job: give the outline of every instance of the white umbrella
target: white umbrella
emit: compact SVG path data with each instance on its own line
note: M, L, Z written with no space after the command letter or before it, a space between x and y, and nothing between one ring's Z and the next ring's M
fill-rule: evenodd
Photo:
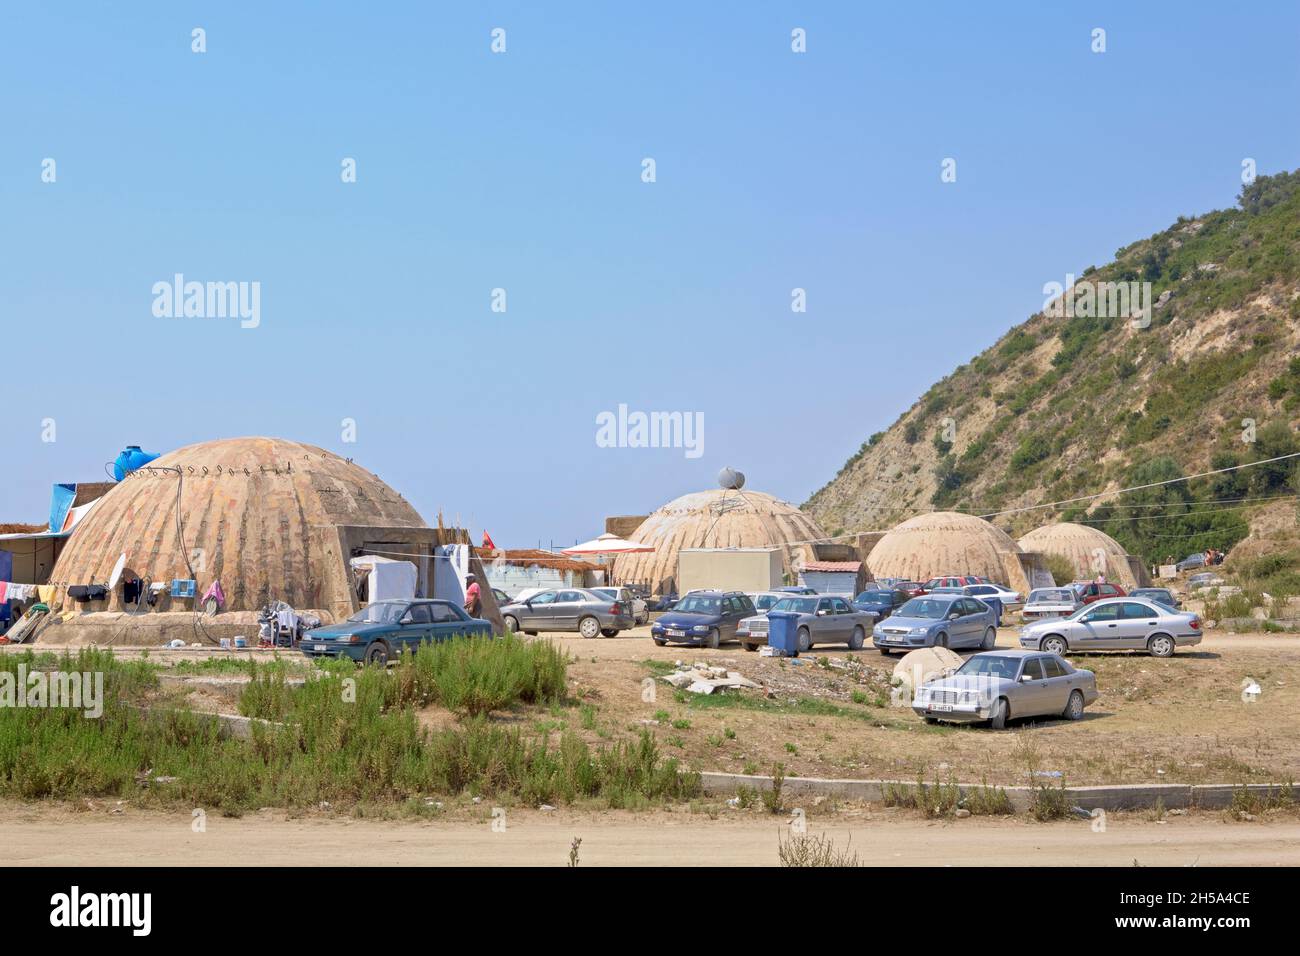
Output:
M575 545L570 548L562 549L562 553L568 555L613 555L652 552L656 550L654 546L624 539L612 533L605 533L595 539Z

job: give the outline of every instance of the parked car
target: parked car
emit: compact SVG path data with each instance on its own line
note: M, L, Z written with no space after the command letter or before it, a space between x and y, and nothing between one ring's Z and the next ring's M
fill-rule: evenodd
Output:
M670 610L675 606L679 599L677 593L673 593L652 597L648 603L651 610L662 612Z
M767 643L767 612L779 601L791 596L787 593L774 591L752 592L748 594L756 609L757 614L743 619L737 626L736 638L746 650L755 650L758 646Z
M914 694L913 711L928 721L976 722L989 721L994 729L1003 729L1009 719L1036 716L1059 716L1068 720L1078 720L1083 716L1084 708L1098 698L1095 676L1090 670L1077 669L1057 654L1015 650L1001 650L973 655L951 676L923 684Z
M976 584L987 583L986 579L972 575L957 575L953 576L941 576L929 579L921 585L924 592L928 593L938 588L950 588Z
M781 611L795 613L799 618L795 621L797 649L801 654L819 643L844 643L851 650L861 649L876 619L874 613L856 610L845 597L834 595L788 595L772 607L769 613ZM753 618L746 622L748 637L742 642L747 650L756 650L760 643L766 643L771 621L764 615L761 624ZM761 641L754 641L761 632Z
M1022 603L1022 597L1020 593L1000 584L985 582L966 586L966 593L977 598L994 597L1000 601L1004 609L1013 609Z
M457 603L444 600L390 600L371 603L343 622L309 630L301 637L300 650L308 657L347 657L359 662L385 664L399 653L414 653L422 642L446 640L458 636L492 636L492 627L489 622L470 617Z
M913 598L896 610L893 615L873 628L873 644L887 656L893 649L906 650L929 646L994 648L996 640L996 623L993 609L978 599L959 594L938 594Z
M1083 604L1089 604L1101 600L1125 596L1126 592L1122 587L1116 584L1092 582L1076 582L1072 585Z
M755 614L754 603L743 592L699 591L684 596L674 609L660 616L652 625L651 636L657 646L664 646L669 642L702 645L715 649L722 643L737 640L737 629L741 620Z
M1203 567L1205 566L1205 556L1203 552L1196 552L1177 562L1175 566L1177 571L1181 572Z
M1223 584L1225 581L1214 572L1204 572L1199 574L1193 575L1188 579L1188 586L1189 590L1194 590Z
M920 583L909 580L899 580L892 587L907 592L911 598L920 596L924 593L924 586Z
M629 589L625 587L593 587L591 591L630 607L634 624L638 625L648 623L650 614L648 606L645 600L638 597Z
M566 588L547 590L533 595L522 601L517 600L501 608L503 619L508 630L532 635L544 631L577 631L583 638L614 637L621 630L633 627L631 607L618 601L612 601L607 597L585 589Z
M1169 588L1148 587L1146 588L1137 588L1129 592L1128 596L1158 603L1175 610L1181 609L1181 600Z
M1031 591L1021 611L1021 620L1030 621L1045 618L1067 617L1084 606L1076 590L1070 587L1036 588Z
M908 592L900 589L877 588L866 590L854 597L851 603L855 609L875 614L877 621L883 620L893 614L896 609L906 603L911 597Z
M1102 650L1144 650L1156 657L1172 657L1177 647L1199 644L1203 640L1199 615L1171 609L1156 602L1126 597L1099 601L1088 605L1066 618L1042 621L1023 627L1020 632L1021 647L1061 654Z
M785 586L776 588L777 591L787 594L806 595L813 595L817 594L816 590L809 586L803 585L797 585L795 586Z

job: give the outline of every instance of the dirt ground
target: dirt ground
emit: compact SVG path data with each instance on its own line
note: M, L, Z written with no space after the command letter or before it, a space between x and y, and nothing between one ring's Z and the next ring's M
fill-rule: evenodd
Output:
M573 810L508 812L503 831L492 830L491 807L478 808L478 818L428 822L332 818L293 819L269 810L234 820L210 814L203 832L194 832L192 814L111 809L111 803L92 810L0 801L0 841L9 865L145 866L150 865L476 865L565 866L573 838L580 837L579 865L777 865L778 839L790 837L787 818L758 814L705 814L679 810L648 813ZM1019 819L924 820L912 811L856 808L808 819L808 833L831 837L837 849L854 851L863 865L1174 866L1300 866L1300 824L1293 815L1273 822L1230 822L1224 814L1196 813L1156 822L1141 814L1112 814L1103 833L1081 820L1042 824Z
M1067 784L1278 782L1300 777L1300 636L1210 632L1202 644L1166 660L1128 653L1072 655L1074 665L1095 671L1101 696L1081 721L1014 722L1008 730L926 724L905 707L890 706L887 680L898 657L885 658L872 650L818 649L795 662L763 657L728 644L719 649L654 646L644 626L610 639L585 640L573 634L541 635L562 645L572 657L570 676L574 707L522 707L495 718L542 734L571 730L595 746L652 729L665 753L698 770L769 774L778 762L787 776L958 780L971 783L1025 784L1033 773L1061 775ZM657 679L678 661L720 664L762 684L764 688L703 697L678 691ZM231 673L202 673L189 665L165 684L197 710L235 712L242 677ZM269 658L268 652L152 649L150 658L170 662L240 657ZM454 723L454 716L432 707L419 715L424 725L437 728ZM1257 700L1243 701L1242 686L1249 678L1261 686ZM1016 631L1003 629L997 646L1015 646ZM140 652L119 648L114 652L126 656Z
M653 726L666 750L698 769L768 774L779 761L789 776L946 779L950 774L963 782L1024 783L1031 772L1061 772L1069 784L1280 781L1300 777L1300 638L1292 636L1210 634L1201 645L1164 660L1128 653L1071 656L1074 666L1095 671L1101 696L1081 721L1018 722L1002 733L980 726L927 725L907 707L881 706L880 686L899 658L841 649L817 649L798 664L748 653L733 645L715 650L657 646L633 631L617 638L586 641L572 635L553 635L577 660L569 670L579 697L586 695L592 711L579 722L595 741L619 731ZM656 680L653 701L643 700L644 679L656 673L649 661L671 664L677 661L719 663L765 685L765 691L746 691L718 700L683 694ZM862 674L819 664L820 656L830 664L851 656L866 666ZM1257 700L1243 701L1242 686L1248 677L1261 685ZM1006 628L999 634L998 647L1015 647L1016 631Z

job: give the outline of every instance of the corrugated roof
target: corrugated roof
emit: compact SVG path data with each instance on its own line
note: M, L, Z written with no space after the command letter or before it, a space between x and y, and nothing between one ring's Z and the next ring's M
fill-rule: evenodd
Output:
M803 571L822 572L840 572L857 573L861 568L861 562L857 561L811 561L803 565Z

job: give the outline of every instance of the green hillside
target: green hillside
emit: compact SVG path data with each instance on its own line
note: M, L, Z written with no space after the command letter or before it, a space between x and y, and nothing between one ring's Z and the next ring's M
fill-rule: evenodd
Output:
M1082 270L1071 297L1079 299L1073 316L1053 307L1010 329L996 344L934 385L887 430L870 437L830 482L804 504L831 533L885 528L914 513L945 508L985 514L1192 474L1300 450L1300 176L1299 172L1259 178L1243 188L1236 207L1178 221L1164 231L1119 249L1112 263ZM1054 519L1092 523L1151 561L1208 547L1228 548L1246 536L1259 498L1296 493L1297 469L1293 461L1055 509L1040 509L996 519L1015 536ZM1115 283L1151 283L1150 325L1115 314ZM1089 297L1107 304L1087 308Z

